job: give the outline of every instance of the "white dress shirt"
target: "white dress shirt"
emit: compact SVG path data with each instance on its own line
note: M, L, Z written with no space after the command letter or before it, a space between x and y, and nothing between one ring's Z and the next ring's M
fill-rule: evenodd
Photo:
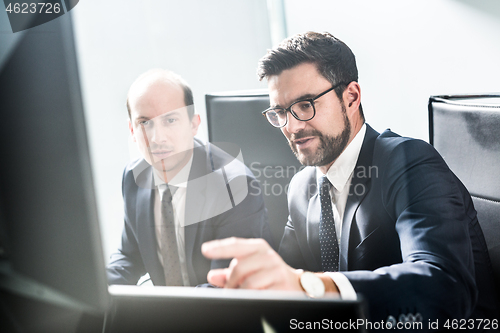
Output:
M332 207L335 206L338 213L337 215L334 208L334 220L336 233L340 250L341 242L341 237L343 218L346 205L349 193L349 190L353 175L366 132L366 124L364 124L351 142L327 171L326 176L332 185L330 192L332 200ZM356 292L347 278L342 273L336 272L327 272L337 286L339 290L342 299L352 300L356 300ZM321 178L324 174L317 167L317 179Z
M177 189L172 198L172 204L176 231L176 235L182 278L184 286L189 286L190 284L187 269L185 245L185 234L184 230L186 195L187 184L192 163L193 157L192 155L187 164L180 170L178 174L174 176L168 184L177 187ZM158 247L157 252L161 263L163 266L163 258L161 252L162 247L161 238L162 223L161 208L161 202L162 196L167 185L157 174L155 169L154 176L156 189L154 199L154 213L155 233Z

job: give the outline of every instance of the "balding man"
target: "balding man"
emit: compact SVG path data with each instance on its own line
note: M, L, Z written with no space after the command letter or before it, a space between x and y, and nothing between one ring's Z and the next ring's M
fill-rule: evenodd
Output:
M127 166L124 172L122 186L125 210L125 221L121 244L118 252L112 255L107 271L109 284L136 284L141 276L148 272L154 285L185 286L194 286L206 283L207 274L210 269L227 267L228 260L208 260L201 253L201 245L206 241L234 236L247 238L260 237L271 240L264 203L259 190L247 184L256 179L240 160L239 150L232 147L224 150L195 138L200 122L200 116L194 114L193 99L191 89L181 77L169 71L161 70L152 70L140 76L131 86L127 99L130 132L143 157Z

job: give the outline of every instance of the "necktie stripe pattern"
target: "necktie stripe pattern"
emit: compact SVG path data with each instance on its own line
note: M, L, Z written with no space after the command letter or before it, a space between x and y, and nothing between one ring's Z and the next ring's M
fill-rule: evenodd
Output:
M338 271L339 259L339 247L335 227L330 190L331 184L327 177L323 176L320 181L320 200L321 206L320 235L320 245L322 269L326 272L329 271Z
M172 198L177 188L172 186L167 186L164 190L161 202L161 213L163 222L161 228L161 252L163 259L166 286L183 286L183 282L182 277L178 249L174 216L173 211Z

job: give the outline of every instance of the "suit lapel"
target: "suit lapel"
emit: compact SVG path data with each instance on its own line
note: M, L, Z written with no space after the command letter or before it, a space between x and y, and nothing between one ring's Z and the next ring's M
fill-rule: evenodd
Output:
M316 189L316 193L310 198L308 207L307 216L307 243L311 252L310 258L306 261L311 271L321 271L321 253L319 239L319 226L321 214L321 208L318 191ZM315 177L311 178L316 181Z
M186 191L185 214L185 245L188 274L190 279L190 283L194 285L199 283L196 280L196 276L193 265L193 252L195 247L196 239L202 217L203 210L204 212L206 200L205 193L207 177L204 177L212 170L208 164L209 159L207 157L206 147L201 145L195 141L195 146L193 150L193 159Z
M370 167L372 163L374 145L375 141L379 134L367 124L366 133L354 172L349 190L349 194L344 213L341 238L339 262L339 271L347 271L348 269L349 246L351 226L356 212L363 199L369 191L371 183L370 174Z
M157 253L157 245L154 221L154 209L155 191L152 166L150 167L144 169L136 179L138 186L136 209L136 216L138 244L141 249L142 256L146 261L144 262L146 269L149 273L151 278L155 285L165 285L165 278L163 269Z

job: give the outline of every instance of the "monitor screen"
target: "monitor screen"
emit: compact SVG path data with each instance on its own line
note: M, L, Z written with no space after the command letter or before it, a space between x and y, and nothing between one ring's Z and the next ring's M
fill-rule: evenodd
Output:
M99 313L108 307L108 295L90 164L71 18L69 13L42 25L17 33L6 30L7 14L3 12L0 16L2 29L0 40L2 52L0 60L0 107L2 118L0 122L1 161L0 166L0 285L3 291L55 305Z

